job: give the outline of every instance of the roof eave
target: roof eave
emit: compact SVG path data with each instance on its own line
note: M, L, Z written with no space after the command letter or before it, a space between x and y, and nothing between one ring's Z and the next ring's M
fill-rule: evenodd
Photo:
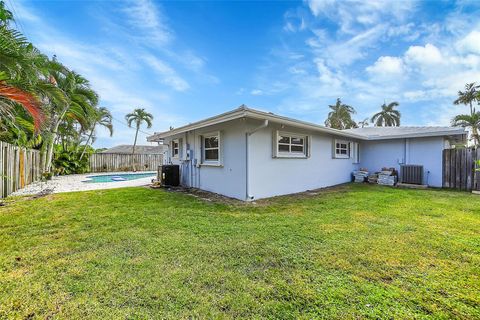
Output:
M447 136L458 135L462 135L466 134L466 131L462 130L446 130L448 131L430 132L423 133L405 134L398 135L382 136L368 136L367 135L366 140L372 141L377 140L388 140L392 139L413 138L432 137Z
M158 133L151 136L147 137L147 141L151 142L155 142L177 134L180 134L189 131L209 126L233 120L241 118L245 116L245 111L242 107L241 109L236 109L223 114L212 117L199 121L171 130Z
M334 135L336 135L358 139L366 139L366 137L357 134L344 132L345 131L325 127L310 123L264 112L245 108L241 108L213 117L171 130L155 134L147 138L147 141L152 142L186 132L221 123L242 118L249 118L253 119L266 120L300 128L322 132Z

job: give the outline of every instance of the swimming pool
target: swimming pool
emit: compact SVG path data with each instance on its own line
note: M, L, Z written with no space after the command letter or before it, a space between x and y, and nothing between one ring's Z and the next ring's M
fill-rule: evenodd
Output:
M157 174L154 172L151 172L147 173L136 173L107 175L87 176L87 180L81 182L90 183L102 183L117 182L124 181L133 180L150 177L153 177Z

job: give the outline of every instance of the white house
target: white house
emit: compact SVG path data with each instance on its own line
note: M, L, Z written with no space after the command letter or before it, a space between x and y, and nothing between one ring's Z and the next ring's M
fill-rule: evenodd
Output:
M399 169L400 164L415 164L424 166L424 183L436 187L442 187L442 150L449 147L451 142L465 141L466 133L463 128L445 127L380 127L339 130L252 109L242 105L237 109L165 132L153 134L147 141L162 141L169 146L167 162L180 165L182 185L201 189L243 200L251 200L305 191L339 184L351 181L351 171L360 168L366 168L370 171L377 171L384 167L394 167Z

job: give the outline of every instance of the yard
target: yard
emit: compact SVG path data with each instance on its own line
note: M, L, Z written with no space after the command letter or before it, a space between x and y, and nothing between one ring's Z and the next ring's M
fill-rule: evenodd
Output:
M323 191L316 195L282 197L250 204L208 202L184 194L144 188L132 188L59 194L33 200L21 199L0 208L0 319L23 318L62 318L75 319L108 318L305 318L480 318L480 197L461 192L430 190L407 190L365 185L346 185Z

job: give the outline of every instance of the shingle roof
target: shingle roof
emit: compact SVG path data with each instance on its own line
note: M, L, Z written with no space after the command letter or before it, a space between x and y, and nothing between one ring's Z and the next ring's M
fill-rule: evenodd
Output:
M137 145L135 148L135 153L138 154L163 154L167 147L166 145L151 146L149 145ZM102 153L107 153L126 154L130 154L132 153L133 145L118 145L101 152Z
M334 135L363 140L373 140L417 137L460 135L466 134L463 128L441 127L398 127L394 128L376 127L364 128L349 130L339 130L308 122L274 114L270 112L266 112L250 108L244 105L238 108L200 121L194 122L184 126L167 131L158 133L148 137L146 141L159 141L165 138L188 131L197 129L241 118L251 118L261 120L266 120L291 126ZM366 129L365 131L355 131ZM371 128L371 133L367 132Z
M353 133L364 136L369 139L383 139L403 137L416 137L439 136L446 135L444 136L453 135L466 134L463 128L458 127L432 126L401 126L399 127L369 127L350 129L344 130L344 131Z

